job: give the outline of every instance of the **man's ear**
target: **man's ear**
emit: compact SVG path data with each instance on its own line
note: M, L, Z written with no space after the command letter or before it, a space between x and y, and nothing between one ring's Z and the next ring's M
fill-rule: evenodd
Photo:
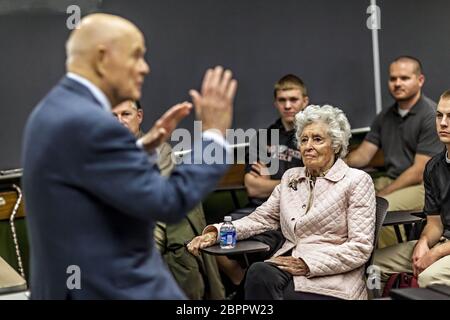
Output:
M99 77L103 77L106 74L107 68L108 59L106 47L103 45L99 45L96 50L95 54L94 55L94 59L93 63L95 72L96 72Z
M279 111L279 105L277 103L277 98L274 98L273 103L273 105L275 108L276 109Z
M142 123L143 119L144 113L143 109L138 109L137 111L137 115L139 123L140 124Z
M309 96L304 96L304 104L302 109L306 108L309 104L310 100L309 101Z
M422 74L421 75L420 74L418 78L419 80L419 84L421 88L424 84L425 80L425 76L426 75Z

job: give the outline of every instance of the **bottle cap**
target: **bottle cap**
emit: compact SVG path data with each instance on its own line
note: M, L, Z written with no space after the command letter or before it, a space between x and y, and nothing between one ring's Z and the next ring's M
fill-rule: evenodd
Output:
M225 222L231 222L232 221L232 217L230 216L225 216L224 219Z

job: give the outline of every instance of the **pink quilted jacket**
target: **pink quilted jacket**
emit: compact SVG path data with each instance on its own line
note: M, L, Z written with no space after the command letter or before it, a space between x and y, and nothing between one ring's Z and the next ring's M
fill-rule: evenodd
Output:
M234 222L237 230L238 240L245 239L265 231L281 228L286 240L282 247L274 256L282 255L293 248L292 255L304 259L310 270L308 276L294 276L295 290L332 296L344 299L367 299L367 294L364 277L364 265L368 260L373 249L376 213L375 191L371 177L365 172L349 167L339 158L324 178L317 178L314 189L314 199L309 212L305 214L308 201L309 188L306 181L305 168L292 168L283 175L280 185L276 187L268 200L248 216ZM291 186L297 181L296 190ZM221 227L217 223L216 228Z

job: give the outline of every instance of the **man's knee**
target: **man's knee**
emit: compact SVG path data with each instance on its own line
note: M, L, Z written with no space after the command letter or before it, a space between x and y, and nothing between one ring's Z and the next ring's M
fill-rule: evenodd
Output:
M449 276L445 274L445 275L441 272L435 268L431 268L429 267L419 274L418 279L419 288L420 287L426 287L432 284L444 284L449 285Z
M403 243L381 249L376 249L374 256L374 265L378 266L380 269L381 280L385 282L393 274L399 272L412 272L412 264L411 259L414 247L417 241L411 241L409 242Z
M418 281L419 287L426 287L432 283L436 279L434 273L427 269L420 273L418 277Z
M422 210L424 205L424 188L422 184L399 189L383 197L389 202L388 211L415 210Z

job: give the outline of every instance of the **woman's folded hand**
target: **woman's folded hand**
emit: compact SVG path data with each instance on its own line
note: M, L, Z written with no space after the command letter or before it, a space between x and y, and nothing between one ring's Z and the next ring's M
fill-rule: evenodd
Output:
M288 272L294 276L302 276L306 275L309 271L309 269L303 259L290 256L277 256L279 257L274 257L266 261L266 262L274 265L280 269L284 271Z

